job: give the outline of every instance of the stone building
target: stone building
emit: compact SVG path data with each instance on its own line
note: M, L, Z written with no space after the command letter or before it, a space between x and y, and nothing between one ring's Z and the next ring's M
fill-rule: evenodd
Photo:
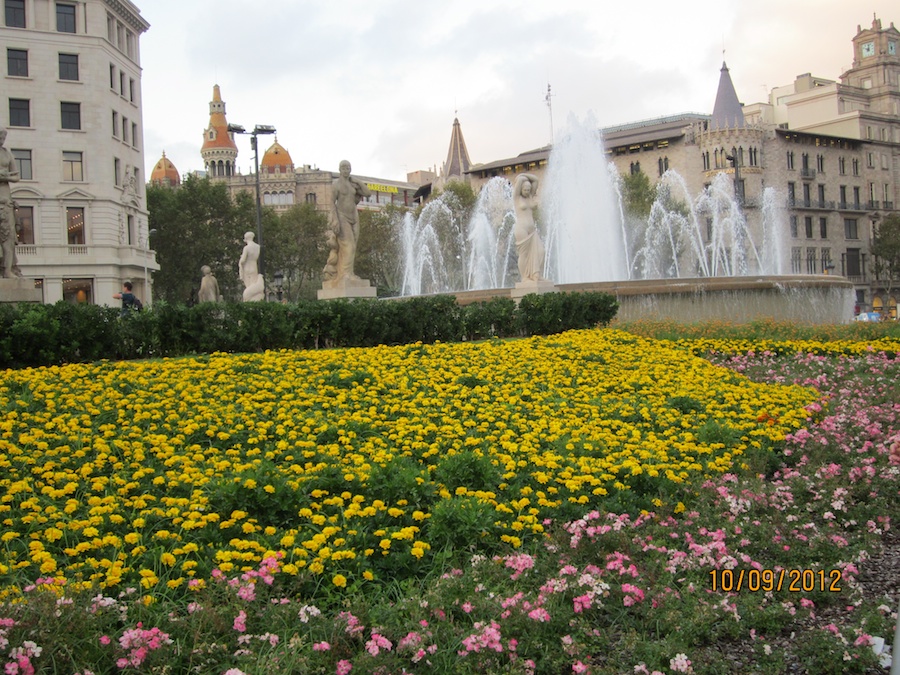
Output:
M620 174L643 172L654 184L671 168L683 178L690 194L697 196L721 172L731 177L749 226L760 226L765 189L772 188L786 211L786 247L782 269L788 273L840 274L854 282L858 310L878 310L897 318L898 279L891 284L875 277L870 250L874 229L886 215L896 212L900 199L900 31L876 18L868 29L858 28L851 42L853 63L837 82L803 73L792 84L772 89L767 102L741 105L727 67L723 64L712 114L685 113L601 129L606 151ZM523 171L543 174L552 148L545 146L508 159L473 166L468 173L476 189L496 175L511 178Z
M152 299L148 275L159 268L149 244L145 188L141 86L140 37L150 26L130 0L4 0L0 37L6 53L6 73L3 79L1 124L8 126L7 147L13 152L21 179L11 187L16 207L17 257L23 276L34 279L46 304L64 300L114 305L112 294L120 291L123 281L132 280L136 294L146 303Z

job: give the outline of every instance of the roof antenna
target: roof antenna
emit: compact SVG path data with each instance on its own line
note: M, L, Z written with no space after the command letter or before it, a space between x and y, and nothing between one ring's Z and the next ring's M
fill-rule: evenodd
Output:
M549 82L548 82L546 95L544 99L548 108L549 115L550 131L550 145L552 146L554 138L553 120L552 113L552 99L551 86Z

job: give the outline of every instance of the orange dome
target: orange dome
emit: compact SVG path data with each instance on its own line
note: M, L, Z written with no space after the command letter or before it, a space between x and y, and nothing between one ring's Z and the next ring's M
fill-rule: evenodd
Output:
M274 143L267 149L262 158L260 164L261 170L265 169L267 173L284 173L293 169L293 161L288 151L278 142L276 137Z
M151 173L150 182L154 184L162 184L171 186L180 185L180 176L178 171L172 162L168 159L163 151L161 159L157 163Z

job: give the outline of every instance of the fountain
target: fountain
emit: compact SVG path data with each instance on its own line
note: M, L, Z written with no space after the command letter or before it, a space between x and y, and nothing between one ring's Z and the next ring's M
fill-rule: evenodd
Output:
M544 274L561 291L602 291L616 295L620 303L619 317L625 320L647 318L698 321L713 319L742 322L764 317L808 323L849 322L853 311L852 283L837 276L784 275L787 228L783 197L770 187L764 189L752 224L734 194L733 178L723 172L714 175L709 185L694 199L684 179L672 169L665 173L658 184L657 196L646 222L636 223L626 219L618 173L607 157L596 123L590 116L583 124L570 115L567 132L555 143L540 189L542 233L547 251ZM432 200L416 219L407 214L401 227L405 264L403 294L454 293L462 304L494 295L511 295L510 288L518 279L512 233L515 220L509 180L497 176L484 185L470 219L465 223L453 219L452 192Z

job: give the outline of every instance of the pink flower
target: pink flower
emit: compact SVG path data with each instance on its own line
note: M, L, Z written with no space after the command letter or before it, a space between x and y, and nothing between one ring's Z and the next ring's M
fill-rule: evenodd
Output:
M110 644L112 642L111 641L110 637L106 635L102 635L99 639L100 644L105 646Z
M348 660L344 659L339 661L336 666L336 675L347 675L351 672L352 668L352 663Z
M573 664L572 669L574 673L584 673L589 672L589 667L582 663L580 660Z
M322 641L313 645L313 651L327 651L331 649L331 645L326 641Z
M548 622L551 618L549 614L546 609L540 607L536 608L528 613L529 618L541 622Z
M463 611L467 614L471 613L472 612L474 608L472 604L470 602L466 601L461 607Z
M245 612L241 610L234 620L233 625L234 630L242 633L246 631L246 620L247 616Z

